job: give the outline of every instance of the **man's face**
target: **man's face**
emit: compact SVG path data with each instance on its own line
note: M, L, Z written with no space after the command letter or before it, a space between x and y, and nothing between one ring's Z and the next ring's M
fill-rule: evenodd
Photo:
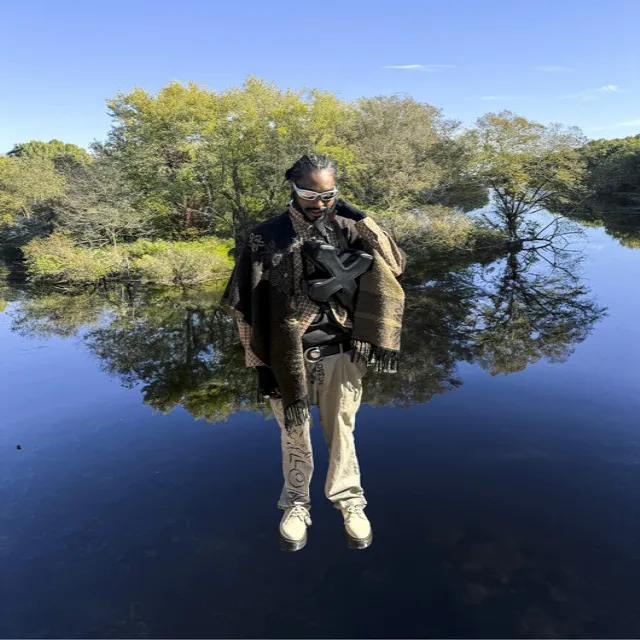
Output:
M304 176L296 181L296 185L299 189L303 189L319 193L330 191L336 187L336 182L332 171L328 170L315 171ZM337 198L333 198L327 202L317 199L313 201L302 199L299 195L294 193L294 199L297 206L303 213L306 219L310 222L314 222L320 219L333 209Z

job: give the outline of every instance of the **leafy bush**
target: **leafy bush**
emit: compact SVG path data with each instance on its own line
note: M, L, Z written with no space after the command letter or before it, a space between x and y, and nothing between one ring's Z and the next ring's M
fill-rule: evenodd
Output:
M34 240L24 247L24 251L30 276L35 279L63 283L89 284L109 279L119 280L140 279L147 283L188 286L214 281L227 276L232 267L232 261L228 254L231 247L230 242L212 238L189 242L175 242L140 240L134 243L93 249L76 246L70 236L55 232L48 238Z
M409 253L426 251L440 253L456 251L470 251L488 244L503 244L507 239L500 233L483 226L465 214L441 205L431 205L408 211L376 214L376 221L393 233L398 243Z
M232 262L228 255L231 244L213 238L189 242L162 243L166 246L161 250L148 253L134 261L134 267L139 273L143 281L157 284L190 286L210 282L226 275L232 267Z
M140 258L146 255L153 255L167 251L171 245L169 241L157 240L141 239L126 245L128 254L131 259Z
M59 282L89 283L98 281L108 276L112 271L111 261L105 251L101 250L93 251L76 246L69 236L59 233L55 233L45 239L34 239L23 248L29 273L36 279L48 280Z

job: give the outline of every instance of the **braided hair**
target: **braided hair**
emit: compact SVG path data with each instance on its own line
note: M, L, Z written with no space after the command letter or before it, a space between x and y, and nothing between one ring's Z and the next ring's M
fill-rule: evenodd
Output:
M315 171L330 170L337 179L337 168L335 163L326 156L317 154L307 154L298 159L285 173L285 180L295 182L301 178Z

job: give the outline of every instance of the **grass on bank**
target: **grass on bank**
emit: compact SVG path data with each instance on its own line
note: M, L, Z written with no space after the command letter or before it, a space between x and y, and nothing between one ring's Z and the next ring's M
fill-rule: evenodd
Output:
M228 254L233 244L229 241L211 238L188 241L139 240L133 243L97 248L78 247L69 236L56 232L47 238L33 240L23 248L29 275L33 280L61 284L89 284L108 281L139 281L143 283L173 286L193 286L208 283L227 277L234 264Z
M146 284L189 287L213 282L227 278L234 264L230 254L233 241L210 237L189 241L139 240L133 243L97 248L88 248L76 245L70 236L60 233L55 233L47 238L34 240L24 247L27 269L31 280L56 284L88 284L111 281L136 281ZM372 216L385 228L393 233L398 243L407 252L410 269L422 272L425 265L454 262L461 257L467 261L488 251L494 252L505 245L507 239L505 235L481 224L467 215L439 204L409 211L376 213Z

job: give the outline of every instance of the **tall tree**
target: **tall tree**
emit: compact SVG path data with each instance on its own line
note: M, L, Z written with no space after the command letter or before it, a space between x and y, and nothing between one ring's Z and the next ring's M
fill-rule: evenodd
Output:
M165 87L155 96L142 89L137 89L127 94L121 93L109 102L108 107L113 123L106 143L95 147L96 154L116 164L128 181L136 197L136 205L154 212L158 230L167 237L181 233L189 226L191 209L199 209L201 193L194 178L196 154L202 136L209 126L214 126L218 116L217 95L193 83L185 85L175 82Z
M64 173L66 177L66 187L63 194L54 205L56 215L55 228L68 234L75 239L78 245L90 247L98 247L109 244L114 246L123 242L132 241L150 235L152 231L151 216L142 206L134 207L135 197L130 185L126 180L116 164L102 158L88 165L68 166Z
M439 186L444 172L435 160L436 150L440 142L437 126L442 118L440 111L431 105L420 103L409 97L395 96L379 96L360 99L349 113L349 117L341 126L340 134L350 148L354 162L345 169L346 182L360 205L391 210L397 210L419 202L421 193Z
M250 227L256 222L281 212L290 195L284 181L284 172L301 154L315 152L329 153L338 160L349 156L340 145L336 129L347 107L330 93L315 91L305 92L281 91L274 85L250 77L243 86L230 89L219 96L219 103L223 117L204 133L198 156L198 176L206 195L205 205L216 231L230 233L240 245Z
M15 145L7 155L11 157L34 158L49 160L53 161L57 168L61 168L70 163L75 163L83 165L89 164L92 160L92 156L84 149L76 145L69 143L64 143L58 140L54 139L48 142L38 141L32 141Z
M489 113L479 119L475 127L468 132L467 139L475 150L478 172L492 191L500 224L505 228L513 241L518 240L524 227L531 221L531 214L554 206L576 201L585 196L584 181L585 163L578 150L585 143L585 138L577 128L564 128L559 125L544 126L508 111Z
M0 156L0 242L20 244L31 237L50 231L53 219L52 210L52 202L63 194L65 179L56 171L53 163L50 159L35 157L18 157Z
M598 194L620 194L640 192L640 135L620 139L591 141L581 149L581 155L585 158L587 165L586 183L589 188Z
M107 143L96 150L117 163L140 195L138 201L156 212L164 221L164 233L180 233L193 226L222 235L232 235L241 241L248 228L258 220L280 211L288 196L283 186L283 172L301 153L324 150L340 160L349 158L340 145L334 129L346 108L333 94L317 91L283 91L271 84L250 76L243 86L232 88L219 94L194 84L184 85L173 83L154 96L140 89L116 96L109 106L114 123Z

